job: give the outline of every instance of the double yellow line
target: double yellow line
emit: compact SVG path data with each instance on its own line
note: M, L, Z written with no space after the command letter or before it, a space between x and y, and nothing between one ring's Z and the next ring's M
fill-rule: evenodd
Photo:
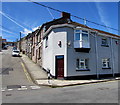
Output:
M26 69L24 64L21 62L22 67L25 74L29 82L32 82L32 80L29 74Z

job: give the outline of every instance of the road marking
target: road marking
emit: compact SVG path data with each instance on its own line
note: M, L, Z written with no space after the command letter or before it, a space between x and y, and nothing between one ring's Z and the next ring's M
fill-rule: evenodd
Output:
M38 86L30 86L32 90L33 89L40 89L40 87Z
M9 91L14 90L12 89L6 89Z
M5 92L5 89L0 90L3 92Z
M21 86L21 88L27 88L27 86Z
M19 88L16 90L27 90L27 88Z
M29 82L32 82L32 78L31 80L30 76L27 71L23 63L21 62L22 67L25 74Z

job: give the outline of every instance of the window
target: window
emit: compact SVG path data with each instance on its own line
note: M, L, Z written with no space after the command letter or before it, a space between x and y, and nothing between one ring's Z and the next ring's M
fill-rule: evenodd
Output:
M84 44L89 44L88 35L87 33L82 33L82 40Z
M74 39L74 47L77 48L89 48L89 35L88 31L82 30L75 30Z
M80 69L87 69L88 68L87 65L87 59L80 59Z
M33 52L32 53L34 57L35 48L34 46L33 48Z
M36 35L36 44L38 44L38 35Z
M102 59L102 68L110 68L110 59Z
M79 70L88 70L88 59L76 59L76 69Z
M38 58L41 59L41 47L39 47L39 54Z
M75 30L75 40L80 40L80 30Z
M45 41L46 39L45 44L46 49L48 46L48 37L46 37Z
M108 47L108 45L107 38L102 38L102 46Z
M76 69L79 69L79 59L76 59Z

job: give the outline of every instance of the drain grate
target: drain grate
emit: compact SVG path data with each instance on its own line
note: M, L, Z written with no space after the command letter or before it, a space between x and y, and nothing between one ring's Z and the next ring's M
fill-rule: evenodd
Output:
M9 85L8 84L7 89L19 88L21 88L21 85Z

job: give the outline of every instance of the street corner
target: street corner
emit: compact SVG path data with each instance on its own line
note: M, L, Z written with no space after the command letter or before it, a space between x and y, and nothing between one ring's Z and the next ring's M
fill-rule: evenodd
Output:
M54 87L52 88L62 87L73 86L80 85L91 84L105 82L115 81L120 80L120 78L118 77L116 78L109 79L105 79L93 80L95 79L89 80L56 80L58 79L54 80L56 79L50 80L36 80L36 82L38 85L45 86Z

